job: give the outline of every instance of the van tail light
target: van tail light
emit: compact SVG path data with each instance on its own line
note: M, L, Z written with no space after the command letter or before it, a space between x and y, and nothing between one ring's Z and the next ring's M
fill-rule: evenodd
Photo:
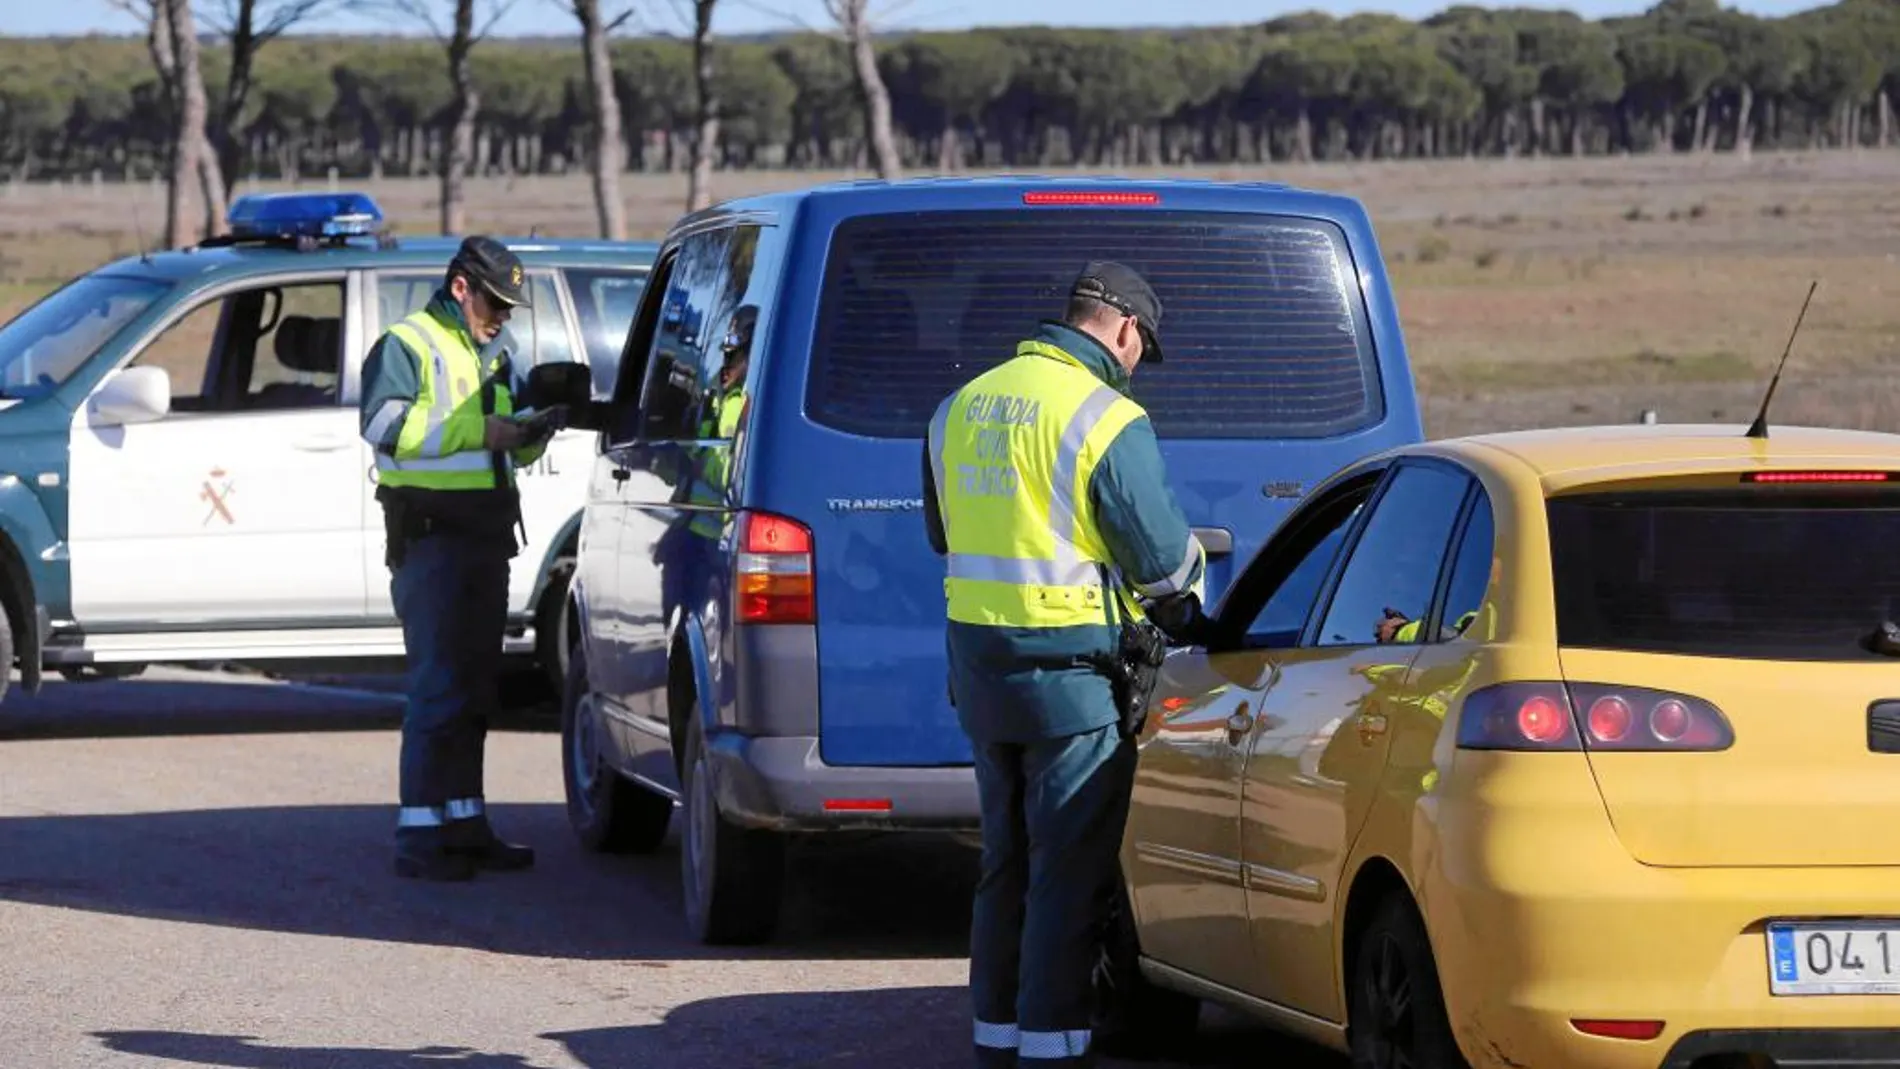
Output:
M1125 190L1082 190L1051 190L1029 191L1022 194L1022 202L1028 206L1121 206L1154 205L1161 203L1159 194L1154 192Z
M810 624L815 622L814 565L811 532L806 526L784 517L759 511L740 511L735 532L736 551L734 561L737 624Z
M1705 752L1726 750L1734 741L1733 729L1722 712L1711 703L1689 695L1646 688L1591 683L1519 682L1500 684L1475 691L1464 700L1458 727L1458 747L1466 749L1534 751L1577 751Z

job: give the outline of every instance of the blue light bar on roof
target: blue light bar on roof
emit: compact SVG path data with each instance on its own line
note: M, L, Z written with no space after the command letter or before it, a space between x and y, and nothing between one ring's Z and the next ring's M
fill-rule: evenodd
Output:
M227 221L234 237L289 237L336 238L377 234L381 230L384 217L380 208L368 195L358 192L320 193L291 192L270 194L250 194L235 200L228 213Z

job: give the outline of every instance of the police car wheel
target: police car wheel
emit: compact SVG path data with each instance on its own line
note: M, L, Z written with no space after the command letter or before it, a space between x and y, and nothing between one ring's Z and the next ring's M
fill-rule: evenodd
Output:
M702 943L732 945L765 942L777 926L784 869L783 840L772 832L742 827L729 821L718 810L703 734L697 718L688 718L682 759L682 800L681 861L686 921L694 934Z
M1096 1047L1113 1056L1153 1057L1168 1054L1197 1026L1201 1004L1198 998L1155 985L1142 976L1139 969L1139 940L1122 873L1116 871L1092 982L1095 1005L1093 1025Z
M1408 896L1396 893L1388 895L1356 940L1347 985L1348 1009L1348 1041L1353 1069L1469 1069L1448 1020L1434 959L1422 921Z
M564 789L569 822L582 845L598 852L651 852L663 842L673 813L671 800L623 777L607 760L603 749L605 726L588 682L585 659L578 646L574 651L561 692L561 721Z

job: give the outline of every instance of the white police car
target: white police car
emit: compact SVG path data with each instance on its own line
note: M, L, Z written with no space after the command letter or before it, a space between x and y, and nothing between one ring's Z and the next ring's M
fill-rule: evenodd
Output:
M358 193L297 193L241 197L230 210L231 235L188 249L127 257L80 276L0 327L0 665L17 664L28 690L37 688L43 665L68 674L123 673L149 662L335 663L402 656L402 636L392 608L370 449L359 433L357 404L362 360L383 329L428 301L459 241L453 238L391 239L375 202ZM500 339L520 368L568 360L591 365L595 397L609 396L626 331L657 245L584 239L503 239L525 264L533 302ZM520 472L528 545L513 564L506 652L558 681L565 670L564 604L595 445L593 433L570 429L557 436L540 462Z

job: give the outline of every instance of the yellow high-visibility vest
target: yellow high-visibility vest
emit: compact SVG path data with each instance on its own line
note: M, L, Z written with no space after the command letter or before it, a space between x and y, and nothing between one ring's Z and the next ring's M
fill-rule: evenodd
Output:
M484 370L482 359L467 336L447 329L425 309L413 313L388 329L419 356L419 388L415 399L404 411L394 454L376 450L377 480L383 486L446 490L511 488L514 484L513 463L500 464L505 482L497 483L493 453L482 448L485 418L481 411L480 390L483 377L499 370L501 358L496 356ZM506 381L496 382L493 414L506 416L513 412L513 397Z
M1051 628L1145 618L1126 581L1116 581L1121 617L1109 616L1102 574L1117 574L1096 523L1088 489L1096 467L1122 429L1146 414L1140 405L1100 381L1074 357L1048 342L1022 341L1014 358L976 377L941 403L929 425L928 444L947 545L947 617L956 622L989 626Z
M709 538L717 538L726 520L721 510L728 498L728 480L736 431L749 396L742 386L718 395L713 410L706 413L700 424L700 437L721 439L720 444L694 447L700 453L703 467L689 489L688 502L701 507L694 515L689 525L694 532Z

